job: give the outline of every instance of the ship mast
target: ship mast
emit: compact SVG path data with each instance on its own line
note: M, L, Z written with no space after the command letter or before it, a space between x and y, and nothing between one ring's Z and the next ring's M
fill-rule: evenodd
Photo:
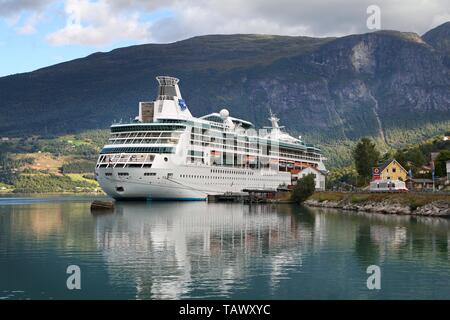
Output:
M269 109L270 116L268 120L270 121L272 125L271 128L271 135L274 136L279 136L281 133L281 128L278 123L280 119L273 113L271 109Z

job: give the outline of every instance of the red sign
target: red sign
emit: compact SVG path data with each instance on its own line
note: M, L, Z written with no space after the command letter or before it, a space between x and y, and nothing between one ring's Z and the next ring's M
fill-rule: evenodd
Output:
M372 176L373 180L377 180L381 179L380 175L381 173L379 168L378 167L374 167L372 170Z

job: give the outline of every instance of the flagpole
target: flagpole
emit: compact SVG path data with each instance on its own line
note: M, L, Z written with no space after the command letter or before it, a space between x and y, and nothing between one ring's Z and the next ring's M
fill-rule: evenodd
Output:
M433 192L435 192L435 164L433 159L431 163L432 165L432 176L433 188Z
M435 192L435 172L433 169L432 174L433 188L433 192Z

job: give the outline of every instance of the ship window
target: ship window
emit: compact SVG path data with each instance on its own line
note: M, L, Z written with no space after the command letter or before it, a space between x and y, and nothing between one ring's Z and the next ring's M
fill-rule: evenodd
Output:
M105 176L112 176L112 173L105 173Z
M100 152L103 153L125 153L129 152L132 153L136 153L140 152L145 153L151 152L154 153L172 153L174 152L174 148L164 147L138 147L134 148L126 147L119 147L117 148L105 148Z
M118 175L121 176L129 176L129 173L123 172L119 172Z

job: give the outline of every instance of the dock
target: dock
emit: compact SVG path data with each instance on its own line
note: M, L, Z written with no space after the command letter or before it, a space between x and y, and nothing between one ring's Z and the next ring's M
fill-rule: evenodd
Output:
M214 203L219 202L224 202L247 203L290 203L290 190L281 189L277 190L271 189L245 189L240 192L236 193L232 192L228 192L223 194L217 195L208 195L208 202Z
M213 202L211 203L220 202L244 202L249 196L249 194L244 192L240 193L236 193L228 192L223 194L217 195L208 195L208 202Z

